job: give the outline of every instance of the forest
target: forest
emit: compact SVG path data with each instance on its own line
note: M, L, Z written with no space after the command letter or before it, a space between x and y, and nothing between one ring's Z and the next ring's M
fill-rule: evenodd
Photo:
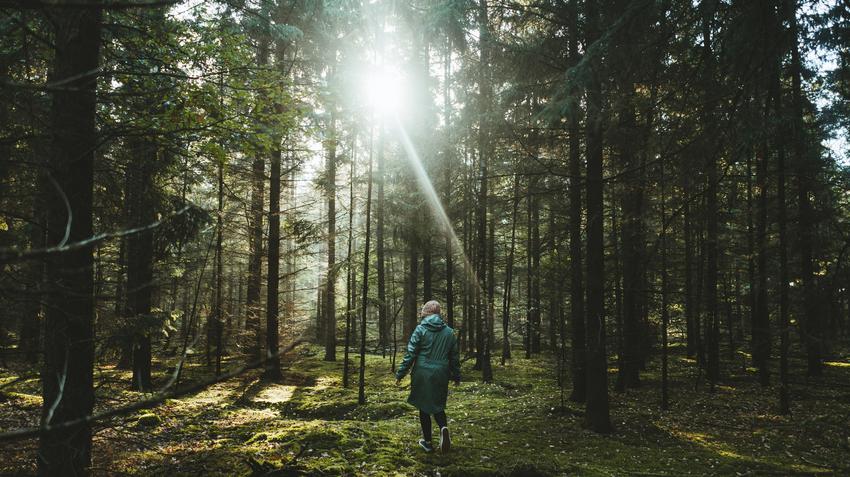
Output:
M850 475L850 3L829 0L0 0L0 475L509 476ZM395 376L429 300L437 300L459 351L460 383L449 387L446 411L452 450L424 452L416 409L406 402L413 381Z

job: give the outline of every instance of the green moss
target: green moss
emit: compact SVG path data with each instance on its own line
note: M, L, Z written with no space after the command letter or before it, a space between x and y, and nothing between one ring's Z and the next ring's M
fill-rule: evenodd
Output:
M354 419L371 421L384 420L396 418L408 413L412 410L411 406L404 401L393 401L395 402L377 403L368 402L363 406L358 406L349 413L349 416Z
M152 412L148 412L143 414L142 414L137 418L134 426L137 428L150 428L158 426L162 423L162 419L156 414Z
M249 458L273 475L311 475L440 476L653 475L819 474L831 471L842 476L850 466L845 423L850 407L838 390L834 395L826 385L806 395L803 388L794 389L795 405L793 417L775 416L775 393L762 391L755 380L744 373L729 376L715 393L693 390L694 367L679 350L671 358L672 410L660 413L659 366L652 360L643 375L645 387L625 393L611 393L611 416L616 432L603 437L583 429L583 406L561 401L550 356L514 359L505 366L494 365L495 384L481 384L470 360L463 365L464 383L450 389L447 411L454 444L450 454L426 454L416 445L420 430L416 410L405 402L409 387L396 387L387 359L367 354L366 405L357 405L356 379L349 390L340 387L341 363L322 362L319 347L305 347L309 352L290 362L281 383L263 383L259 371L215 386L199 394L168 401L150 417L152 426L138 426L156 450L112 449L112 458L99 466L139 475L250 475ZM256 398L285 386L287 399L261 401ZM850 368L832 367L827 370L840 380L850 379ZM209 370L199 367L187 374L187 381L197 379ZM101 451L112 440L95 441ZM130 400L133 396L112 390Z

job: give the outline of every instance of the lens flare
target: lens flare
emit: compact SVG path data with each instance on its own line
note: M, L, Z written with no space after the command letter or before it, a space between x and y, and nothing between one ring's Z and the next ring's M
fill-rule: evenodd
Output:
M468 274L465 278L477 287L477 291L483 296L483 290L474 268L465 252L462 244L458 238L446 212L423 165L417 150L407 134L401 122L396 116L394 121L400 140L417 181L420 190L425 197L431 210L438 222L441 228L447 232L451 241L453 250L459 251Z

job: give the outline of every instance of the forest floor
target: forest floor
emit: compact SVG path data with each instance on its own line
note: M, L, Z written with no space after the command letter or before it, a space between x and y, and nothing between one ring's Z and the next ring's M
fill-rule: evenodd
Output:
M562 405L551 356L513 359L505 367L494 362L494 384L483 384L470 359L463 364L464 383L450 389L447 413L454 443L450 454L425 454L417 445L419 432L417 412L405 403L408 387L396 387L388 358L367 354L367 405L357 406L357 358L353 358L352 387L341 388L342 352L338 362L323 362L320 348L304 344L285 357L283 381L275 383L260 381L258 369L212 386L196 394L166 401L163 405L98 424L95 429L93 475L413 475L446 476L504 475L672 476L687 475L850 475L850 358L828 363L824 377L805 381L801 362L793 360L792 416L781 416L776 413L777 387L760 388L752 370L744 368L744 355L713 392L704 386L695 391L695 364L676 347L671 357L671 410L661 413L659 372L656 359L645 372L642 389L611 394L611 417L616 431L604 437L582 429L583 406L568 402ZM0 372L0 432L37 423L41 405L37 376L8 385L19 376L4 368ZM128 390L129 373L104 366L97 374L99 410L146 397ZM34 474L36 441L32 440L0 444L0 475L27 475ZM187 370L187 381L209 378L207 368L196 363ZM156 362L161 377L167 363Z

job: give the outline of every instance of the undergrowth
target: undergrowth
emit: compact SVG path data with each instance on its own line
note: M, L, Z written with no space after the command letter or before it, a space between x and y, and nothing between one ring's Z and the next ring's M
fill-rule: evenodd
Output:
M583 405L561 400L551 356L514 359L504 366L494 365L495 382L483 384L469 362L464 364L464 383L451 388L447 412L454 442L450 454L425 454L417 444L419 429L417 412L405 402L409 381L398 388L389 368L389 358L367 355L367 403L359 406L354 371L350 389L341 387L342 362L322 362L318 348L305 345L287 358L282 382L262 382L259 370L210 387L194 395L170 400L158 407L100 424L95 429L93 475L327 475L518 476L579 475L597 476L760 475L850 475L850 364L843 361L827 365L825 377L804 381L799 377L792 387L793 415L783 417L776 412L776 387L760 388L751 370L743 366L727 370L723 382L712 390L703 385L696 390L694 362L675 352L671 357L671 409L661 413L658 368L647 369L640 389L611 394L611 418L616 430L610 435L597 435L582 428ZM37 423L41 404L37 377L0 388L0 425L6 430ZM127 373L107 367L99 369L98 409L103 409L145 397L126 389ZM16 475L34 474L35 439L1 447L0 473ZM187 378L197 380L210 376L203 365L189 366ZM8 372L0 376L0 386L18 377ZM794 368L794 376L802 376L802 370Z

